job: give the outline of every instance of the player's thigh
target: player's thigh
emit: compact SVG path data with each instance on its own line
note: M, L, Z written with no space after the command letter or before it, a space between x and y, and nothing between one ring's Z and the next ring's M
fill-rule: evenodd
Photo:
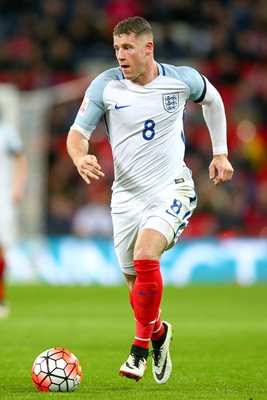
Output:
M149 259L155 259L155 260L159 259L163 251L165 250L167 243L166 237L159 231L152 228L147 228L145 227L139 232L135 246L134 251L134 260Z
M197 203L197 197L195 191L191 186L182 185L176 184L178 185L172 185L166 190L159 194L157 198L153 200L145 213L142 224L142 228L148 228L156 230L166 237L167 244L166 249L172 247L188 224L191 216L192 215Z

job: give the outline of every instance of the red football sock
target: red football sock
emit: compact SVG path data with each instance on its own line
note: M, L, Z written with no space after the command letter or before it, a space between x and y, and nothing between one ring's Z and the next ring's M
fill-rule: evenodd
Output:
M151 339L152 340L154 341L159 339L162 335L164 331L164 326L161 320L160 315L160 311L159 311L157 320L156 321L154 325L152 334Z
M133 298L134 312L136 320L136 333L134 341L135 345L145 348L148 348L154 327L154 325L159 313L159 309L163 290L162 279L160 269L160 264L158 260L134 260L134 266L137 276L134 287L133 294Z
M4 300L5 295L4 288L4 274L5 266L5 262L3 258L0 258L0 301Z

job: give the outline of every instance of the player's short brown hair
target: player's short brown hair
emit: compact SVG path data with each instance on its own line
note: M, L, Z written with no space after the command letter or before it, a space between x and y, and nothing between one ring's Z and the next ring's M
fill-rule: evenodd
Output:
M116 25L113 31L113 36L119 36L125 34L129 34L133 33L137 36L144 34L149 34L153 36L152 29L150 25L147 20L141 17L136 16L134 17L130 17L124 20L123 20Z

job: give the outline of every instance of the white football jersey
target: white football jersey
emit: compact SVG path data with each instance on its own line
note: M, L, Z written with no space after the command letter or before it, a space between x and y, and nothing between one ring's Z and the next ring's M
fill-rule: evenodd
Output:
M112 188L112 212L128 207L150 198L180 177L185 177L190 180L191 176L184 163L185 139L183 124L184 113L187 100L201 102L205 96L206 86L204 78L194 69L190 67L177 67L166 64L158 64L159 76L151 82L142 86L125 79L119 68L112 68L99 75L91 84L87 90L83 101L72 128L78 131L89 140L101 117L104 116L108 135L113 155L115 179Z
M0 157L1 161L0 176L0 185L1 189L0 192L0 199L7 199L10 195L10 190L12 182L12 155L18 154L22 152L22 141L17 131L9 124L0 120Z
M13 202L11 198L11 193L13 174L13 169L12 156L22 152L22 141L17 131L10 125L4 122L0 121L0 158L1 162L0 175L0 245L6 247L12 244L16 236L15 215L15 211Z

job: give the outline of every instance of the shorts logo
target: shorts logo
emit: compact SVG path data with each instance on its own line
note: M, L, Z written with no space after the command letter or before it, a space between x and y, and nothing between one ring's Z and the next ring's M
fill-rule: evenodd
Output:
M163 103L164 108L167 112L172 113L178 110L179 102L179 93L175 92L177 93L165 94L162 95Z

